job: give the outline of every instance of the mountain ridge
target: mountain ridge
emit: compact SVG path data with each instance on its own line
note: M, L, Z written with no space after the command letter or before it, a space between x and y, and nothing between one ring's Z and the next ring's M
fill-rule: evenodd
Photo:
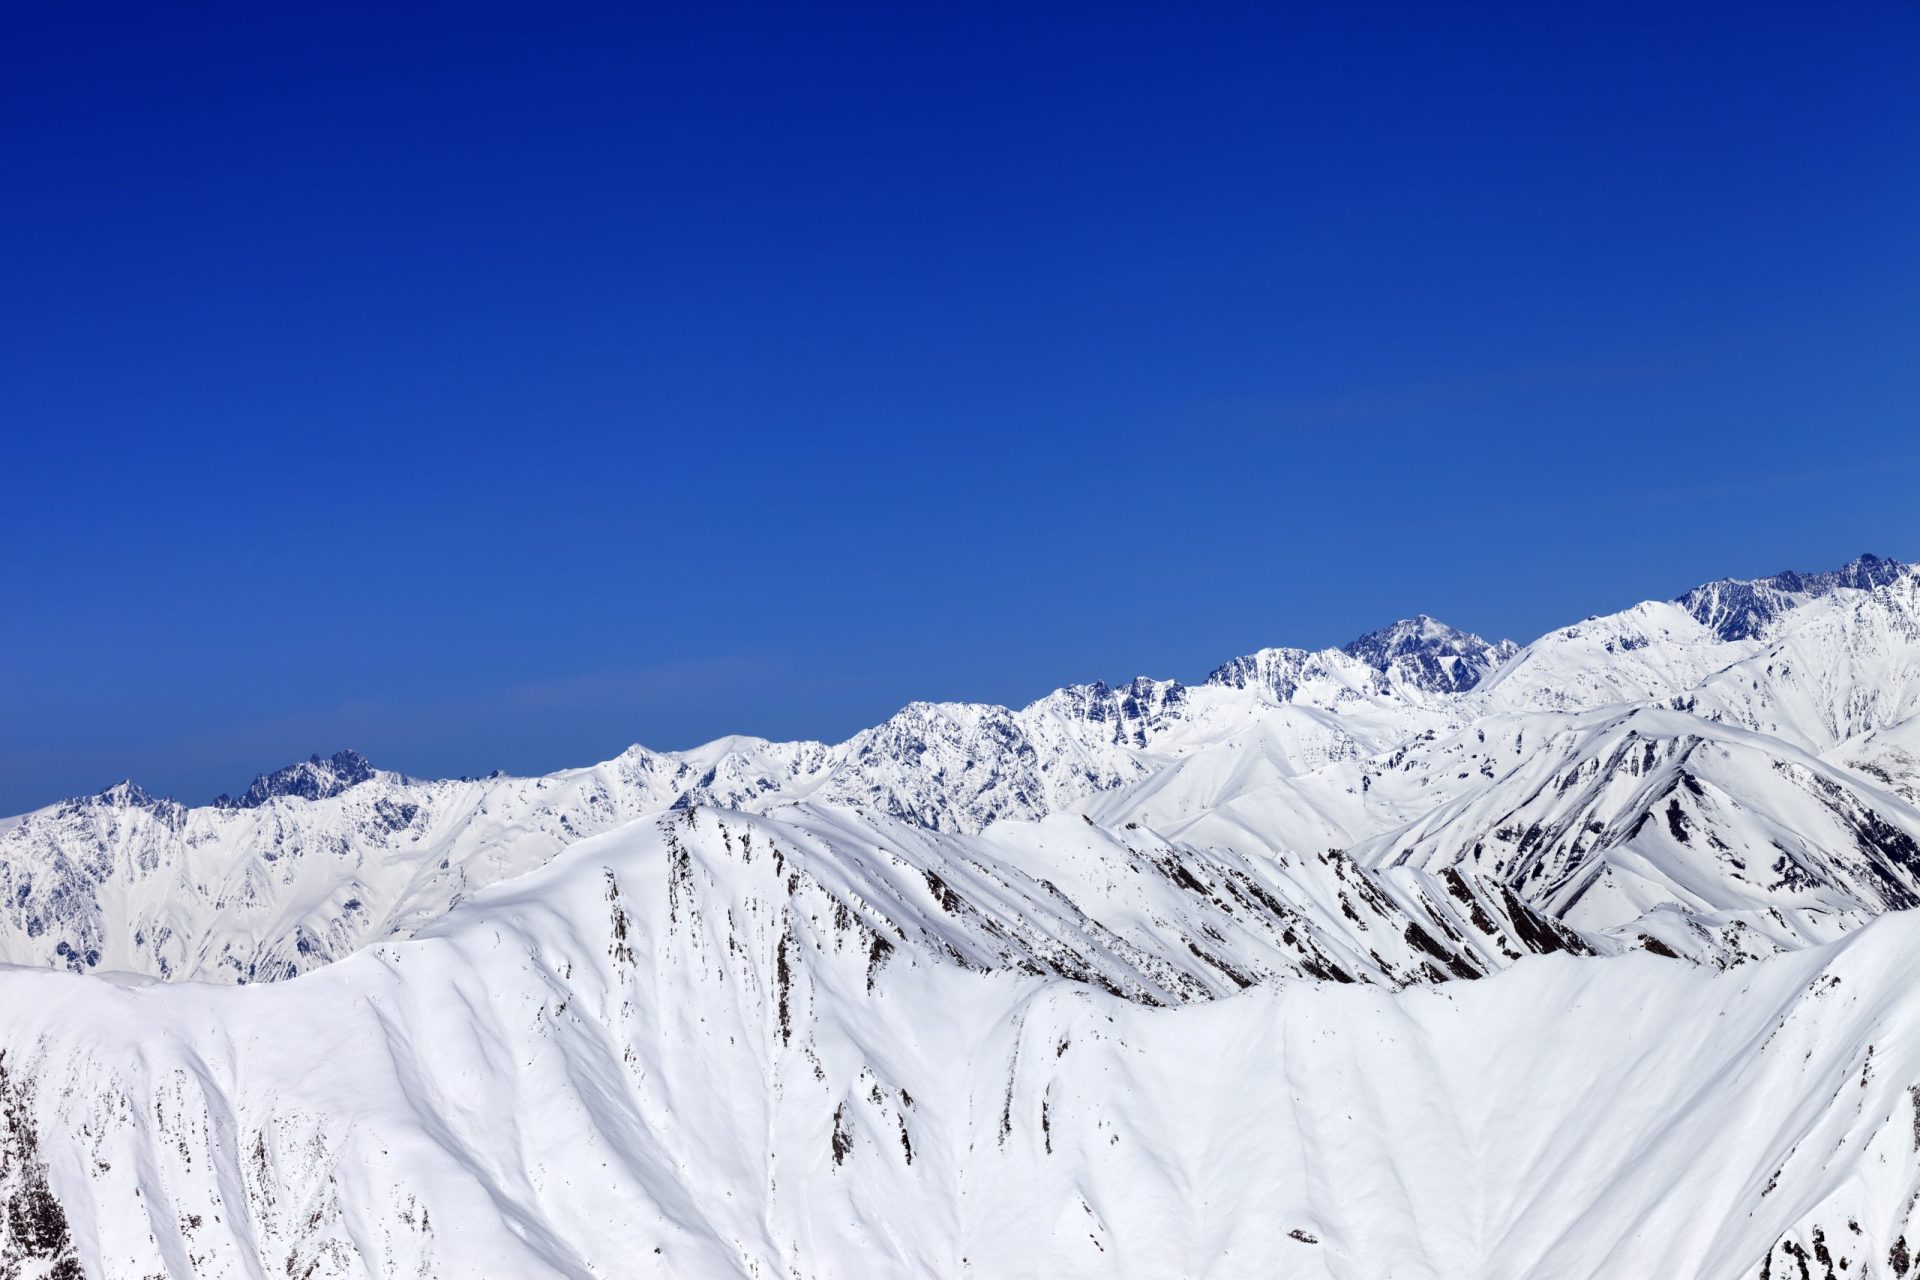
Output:
M1204 678L1207 683L1245 679L1236 671L1257 666L1261 654L1286 654L1308 659L1337 651L1387 674L1397 660L1408 659L1435 691L1460 692L1470 688L1523 647L1510 640L1489 641L1420 612L1364 634L1334 649L1308 650L1280 646L1260 649L1223 662ZM1895 582L1916 567L1868 552L1833 570L1805 572L1789 570L1753 579L1728 578L1697 585L1672 600L1728 639L1750 638L1793 606L1840 589L1865 590ZM362 754L349 745L324 758L319 754L258 775L241 795L221 794L208 803L223 807L254 807L280 795L316 799L365 780L376 769ZM1102 680L1064 686L1026 706L1031 707L1054 695L1079 690L1107 693L1118 688L1136 692L1149 685L1185 689L1180 680L1138 676L1114 686ZM1445 664L1449 661L1486 662L1487 669L1455 676ZM751 735L731 735L668 755L692 755L710 747ZM900 710L938 704L914 702Z
M1550 632L1525 648L1487 641L1419 614L1331 650L1264 649L1227 663L1200 685L1148 678L1064 686L1024 707L916 702L839 744L729 737L680 753L633 747L609 762L541 777L426 781L380 769L350 748L260 775L242 796L191 809L126 785L9 820L0 833L0 959L241 982L293 975L435 918L481 886L528 871L569 843L649 813L709 805L749 811L844 807L959 836L1076 811L1101 824L1135 823L1202 850L1221 846L1266 859L1334 848L1371 849L1475 794L1498 795L1513 762L1486 747L1488 733L1512 734L1513 755L1531 758L1558 733L1601 733L1586 708L1674 708L1777 735L1787 714L1810 726L1755 756L1779 796L1839 787L1848 800L1795 799L1773 846L1830 848L1837 829L1871 864L1920 830L1920 755L1905 749L1906 724L1920 725L1920 658L1899 659L1891 681L1860 673L1838 691L1802 690L1797 678L1829 653L1872 652L1883 665L1920 643L1915 573L1896 562L1866 556L1837 571L1788 579L1762 636L1727 636L1719 613L1653 602ZM1700 959L1755 955L1738 919L1649 916L1650 902L1603 928ZM1833 883L1849 928L1908 890L1875 889L1835 866L1814 874ZM1557 908L1533 886L1500 887L1482 904L1488 919ZM1806 773L1797 754L1842 746L1872 772ZM1779 946L1835 936L1825 925L1759 931ZM1767 637L1817 605L1816 616L1767 649ZM1797 634L1817 630L1816 648L1783 661ZM1717 897L1673 889L1698 912ZM1810 695L1839 701L1831 711L1801 710ZM1594 837L1571 841L1582 857L1600 857ZM1755 701L1762 688L1788 700L1770 711ZM1644 825L1620 846L1638 849L1650 838ZM1711 840L1757 839L1708 826ZM1485 847L1491 828L1458 847ZM1504 718L1530 717L1535 736Z

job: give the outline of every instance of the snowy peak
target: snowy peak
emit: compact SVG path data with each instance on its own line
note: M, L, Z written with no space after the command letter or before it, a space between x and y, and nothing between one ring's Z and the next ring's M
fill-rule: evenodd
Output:
M94 803L115 808L136 808L153 809L175 805L174 801L161 797L154 797L141 786L130 779L124 779L107 787L89 799Z
M1306 702L1325 707L1412 690L1428 693L1455 694L1474 688L1520 649L1509 640L1493 643L1422 614L1370 633L1340 648L1314 651L1283 647L1263 649L1225 663L1208 676L1207 685L1263 691L1278 703Z
M1254 690L1277 703L1308 702L1328 707L1386 693L1383 674L1335 649L1312 651L1276 646L1230 660L1211 673L1205 682L1210 686Z
M131 779L125 779L88 796L77 797L52 806L42 812L53 816L55 821L73 822L84 828L114 827L122 823L136 824L149 821L164 829L179 829L189 811L176 800L162 796L155 796ZM6 854L0 851L0 863L5 861Z
M1896 581L1909 574L1910 566L1868 552L1836 570L1807 574L1788 570L1771 576L1748 580L1724 579L1697 586L1675 601L1724 640L1740 640L1761 636L1782 613L1841 589L1870 590Z
M1035 747L1013 711L988 704L915 702L845 744L845 761L819 794L823 799L891 814L939 830L977 829L999 818L1030 819L1048 812L1048 792Z
M1491 671L1518 652L1518 646L1506 639L1493 644L1478 635L1458 630L1423 613L1358 638L1343 647L1342 652L1406 683L1433 692L1463 692L1478 685Z
M1145 747L1154 734L1183 715L1188 701L1188 690L1178 681L1139 677L1116 688L1102 681L1065 687L1030 705L1020 715L1029 720L1055 716L1062 724L1070 726L1089 742L1105 741L1117 745Z
M309 759L257 777L241 797L221 796L214 803L220 808L257 808L276 798L326 799L373 778L377 772L368 760L357 751L344 749L325 759L316 754Z

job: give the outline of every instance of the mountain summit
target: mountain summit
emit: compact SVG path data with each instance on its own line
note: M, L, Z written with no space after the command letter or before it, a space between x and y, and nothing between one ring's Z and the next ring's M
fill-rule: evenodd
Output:
M363 755L353 749L343 749L326 758L314 754L307 760L258 776L239 798L223 795L214 802L218 808L256 808L278 798L294 798L311 801L331 797L376 776L377 771Z
M1342 651L1384 673L1394 673L1421 688L1441 692L1461 692L1476 686L1500 664L1518 652L1518 646L1507 639L1492 644L1476 634L1458 630L1422 613L1363 636L1342 647Z
M1868 590L1894 582L1909 572L1909 566L1868 552L1836 570L1804 574L1790 570L1756 579L1722 579L1697 586L1675 600L1697 619L1711 628L1723 640L1741 640L1761 635L1771 623L1788 610L1841 589Z

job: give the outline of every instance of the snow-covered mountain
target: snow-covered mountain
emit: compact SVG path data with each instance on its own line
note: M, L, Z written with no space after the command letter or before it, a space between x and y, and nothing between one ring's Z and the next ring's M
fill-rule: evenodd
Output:
M918 702L840 744L735 738L533 778L415 780L343 752L262 775L238 797L190 808L125 783L0 823L0 1070L0 1275L1262 1275L1390 1276L1907 1275L1920 1248L1920 933L1920 714L1920 571L1870 555L1834 572L1721 582L1559 629L1521 648L1416 616L1333 650L1261 649L1190 685L1160 678L1064 687L1023 708Z
M1439 692L1459 692L1471 689L1519 651L1511 640L1491 644L1475 634L1461 632L1423 614L1369 634L1343 647L1343 652L1395 678L1397 682Z
M1740 640L1762 635L1773 621L1797 606L1843 589L1866 591L1893 583L1908 575L1908 566L1867 553L1839 569L1820 573L1804 574L1790 571L1754 580L1723 579L1694 588L1676 601L1723 640Z

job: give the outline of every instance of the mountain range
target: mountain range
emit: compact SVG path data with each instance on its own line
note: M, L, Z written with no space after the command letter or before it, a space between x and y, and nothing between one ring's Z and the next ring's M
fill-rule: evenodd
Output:
M1268 648L1227 661L1197 684L1154 678L1066 686L1024 707L920 702L839 744L736 737L534 777L417 780L344 750L261 775L241 794L190 808L126 782L0 824L0 1276L130 1276L1908 1276L1920 1246L1920 887L1920 569L1868 555L1833 571L1716 582L1512 644L1415 616L1331 650Z

